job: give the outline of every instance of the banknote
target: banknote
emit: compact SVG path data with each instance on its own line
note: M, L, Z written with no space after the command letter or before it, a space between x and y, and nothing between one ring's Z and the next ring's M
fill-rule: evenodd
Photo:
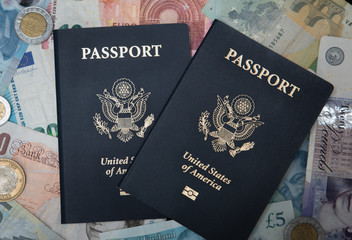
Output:
M14 25L15 18L20 10L26 7L31 6L38 6L44 8L46 8L51 0L35 0L31 1L19 0L1 0L0 3L0 65L0 95L3 96L9 84L12 77L15 72L20 61L28 46L29 45L19 40L15 32Z
M185 23L189 25L191 48L194 54L212 23L201 11L208 0L172 1L126 0L105 1L107 0L93 0L77 1L73 0L65 1L52 0L52 8L51 13L54 17L56 23L54 28L66 28L94 26L118 26L141 25L157 24L178 23Z
M277 188L275 192L270 201L272 203L290 200L292 201L293 209L294 209L295 217L300 217L302 212L303 194L304 194L306 171L308 151L308 135L300 147L300 148L291 164L281 182Z
M345 1L341 0L279 0L275 1L271 0L260 0L256 1L248 0L241 1L235 0L212 0L203 8L203 13L211 19L220 19L236 29L269 48L299 65L307 69L317 59L318 55L319 42L322 36L326 35L339 37L352 38L352 6Z
M62 240L64 239L57 234L35 217L19 204L15 201L8 202L0 202L0 238L7 239L19 239L42 240Z
M248 240L284 240L284 232L285 228L289 222L295 218L292 202L290 199L289 201L285 201L268 204L266 208Z
M317 75L334 84L334 89L333 96L347 98L352 99L352 83L351 79L352 73L352 39L348 39L326 36L321 39L319 50L319 56L317 66Z
M53 59L44 55L45 51L37 51L41 48L37 46L29 46L27 51L24 55L13 78L11 79L9 87L4 96L9 101L12 110L10 118L11 122L16 123L22 126L28 127L47 134L53 136L57 137L58 132L57 127L56 98Z
M302 214L316 218L328 234L327 239L348 239L351 237L352 223L352 218L350 214L350 199L352 176L352 100L350 78L352 71L351 67L352 55L350 44L351 40L332 37L323 37L319 49L319 56L317 64L317 74L321 77L332 83L335 87L331 97L323 109L314 126L311 131L310 138L308 160L307 165L305 189Z
M205 239L183 226L174 221L165 221L167 222L157 223L149 225L126 229L112 231L100 234L100 238L106 240L133 240L156 239L194 240L201 240ZM268 205L248 240L283 240L284 235L283 235L286 225L295 217L292 202L290 201L285 201L274 203Z
M304 195L302 215L312 217L318 220L328 235L327 239L347 239L351 236L352 224L351 206L352 194L352 99L344 98L331 97L321 112L315 125L311 132L311 139L309 149L306 177L305 191Z
M174 221L170 220L165 222L152 224L144 226L134 227L134 228L112 231L104 233L100 233L100 240L136 240L159 239L184 240L205 240L204 238L198 235L185 227Z
M138 25L142 25L170 23L186 23L189 27L192 54L196 51L210 26L210 21L201 11L208 0L195 0L183 1L179 0L175 1L158 1L140 0L118 1L111 1L99 0L100 6L100 14L101 24L104 26L115 26Z
M26 176L26 185L24 191L16 200L19 203L53 230L66 239L81 240L88 240L96 239L96 233L99 232L117 229L163 221L166 219L129 221L123 221L100 223L78 224L61 224L60 211L60 193L59 170L58 143L58 139L22 126L9 122L0 127L0 158L11 158L20 164L24 169Z

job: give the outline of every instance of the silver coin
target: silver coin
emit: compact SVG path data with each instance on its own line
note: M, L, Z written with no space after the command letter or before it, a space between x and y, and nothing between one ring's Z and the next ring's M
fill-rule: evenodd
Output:
M16 187L17 183L17 175L15 171L11 168L7 166L0 166L0 194L4 195L7 194L11 193Z
M289 222L285 229L284 234L284 239L287 240L325 240L326 235L325 237L324 231L320 224L315 220L313 218L307 217L298 217Z
M344 60L344 54L343 50L337 47L332 47L328 49L325 56L326 58L326 60L330 65L335 66L340 65Z
M11 108L9 103L4 97L0 96L0 126L7 122L10 117L11 113Z
M23 169L16 161L9 159L0 159L0 202L5 202L10 201L16 198L21 194L24 189L26 180L25 174Z
M15 31L18 37L23 41L27 43L32 45L39 44L43 42L49 38L53 29L53 23L52 18L48 12L42 8L34 6L25 8L18 13L15 19L14 25L15 27Z

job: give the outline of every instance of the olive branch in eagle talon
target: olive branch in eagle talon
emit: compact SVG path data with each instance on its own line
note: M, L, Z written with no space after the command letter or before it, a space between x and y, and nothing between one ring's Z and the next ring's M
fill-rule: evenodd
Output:
M110 140L111 138L112 140L112 136L111 136L109 128L107 127L108 123L102 120L101 119L101 118L100 114L96 113L95 114L94 118L93 116L94 124L95 125L97 130L98 130L99 134L103 135L104 133L107 134L108 134Z
M199 132L201 132L205 135L204 139L206 142L209 132L210 132L209 128L211 125L208 119L209 115L209 112L207 111L203 112L202 111L200 118L199 117L199 122L198 126Z
M198 124L198 130L205 135L204 140L206 141L209 135L215 138L211 143L215 152L222 152L227 150L227 145L229 148L229 154L234 158L239 152L247 151L253 148L255 144L254 141L243 143L241 147L235 146L235 141L243 141L251 136L256 128L264 124L264 122L260 121L260 115L252 116L255 108L255 104L252 98L247 95L242 94L234 98L230 104L229 97L228 95L223 98L217 95L217 105L212 116L213 123L217 130L215 131L210 131L211 124L208 119L209 115L209 111L202 112Z

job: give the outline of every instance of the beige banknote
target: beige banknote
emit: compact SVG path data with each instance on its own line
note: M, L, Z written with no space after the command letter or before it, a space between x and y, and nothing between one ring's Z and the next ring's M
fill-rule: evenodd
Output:
M313 62L317 59L320 38L325 35L352 38L352 6L343 0L261 0L255 1L247 0L243 1L235 0L210 0L202 12L212 19L220 19L250 37L305 68L309 68Z

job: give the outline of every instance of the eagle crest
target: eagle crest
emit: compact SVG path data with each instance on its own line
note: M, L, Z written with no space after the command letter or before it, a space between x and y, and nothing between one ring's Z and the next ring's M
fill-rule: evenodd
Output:
M260 115L252 116L255 108L255 104L252 98L247 95L242 94L234 98L230 104L229 96L225 96L222 100L221 96L217 96L217 105L214 110L212 117L213 123L217 131L210 131L211 124L208 119L210 115L208 111L202 112L198 122L199 132L204 133L204 140L206 141L209 135L215 139L211 141L214 151L219 152L225 152L229 147L229 152L232 157L234 157L239 153L243 151L248 151L254 147L254 141L250 142L246 142L240 147L235 146L235 141L243 141L251 136L256 128L264 124L264 122L260 121Z
M133 82L126 78L121 78L114 82L111 94L105 88L102 94L97 94L98 97L102 104L102 111L105 118L113 124L111 128L109 128L108 123L101 119L100 113L96 113L93 117L94 123L98 132L102 135L107 134L110 140L112 137L112 133L117 132L117 138L124 142L128 142L134 136L133 131L136 132L136 136L143 138L146 130L154 122L154 116L152 113L146 118L142 127L138 127L137 124L145 115L147 107L147 102L150 92L145 92L143 88L140 89L136 95L135 92L135 86Z

